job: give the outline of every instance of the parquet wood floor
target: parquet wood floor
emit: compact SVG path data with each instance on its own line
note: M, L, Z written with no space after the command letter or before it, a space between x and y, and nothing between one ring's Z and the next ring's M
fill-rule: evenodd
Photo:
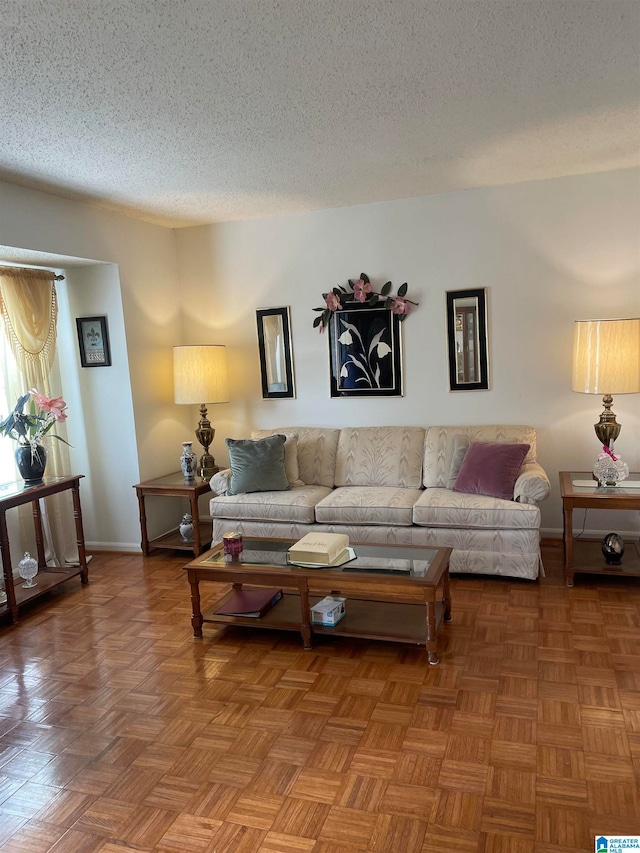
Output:
M467 577L452 578L453 621L444 631L440 666L429 666L423 648L324 637L312 651L303 651L299 635L206 626L204 640L193 639L183 554L95 555L87 588L71 580L61 591L23 613L19 625L0 624L0 852L5 853L387 853L575 853L593 850L595 834L640 834L640 582L580 576L574 589L563 586L560 547L544 547L547 576L538 583ZM205 605L221 588L202 584Z

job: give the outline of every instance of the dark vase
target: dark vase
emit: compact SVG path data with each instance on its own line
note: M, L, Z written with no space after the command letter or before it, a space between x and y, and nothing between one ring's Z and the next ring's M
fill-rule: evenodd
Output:
M625 550L624 541L620 535L616 533L609 533L603 539L601 547L602 552L608 565L621 565L621 560Z
M46 449L41 445L36 446L32 451L31 445L17 445L15 452L15 457L17 466L20 473L26 484L30 485L42 482L43 477L46 465Z

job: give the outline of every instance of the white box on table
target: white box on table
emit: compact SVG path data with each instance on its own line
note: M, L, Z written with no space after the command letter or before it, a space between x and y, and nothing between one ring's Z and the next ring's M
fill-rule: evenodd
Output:
M345 616L345 606L346 598L335 596L327 596L311 607L311 618L312 624L317 624L327 626L334 626Z

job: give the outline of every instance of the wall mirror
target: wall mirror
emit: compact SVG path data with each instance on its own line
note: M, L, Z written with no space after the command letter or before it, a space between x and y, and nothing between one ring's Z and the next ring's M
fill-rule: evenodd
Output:
M256 310L262 387L262 395L264 399L295 398L295 393L289 311L288 306L283 308L261 309Z
M446 292L448 345L450 390L487 390L489 386L487 349L486 289L451 291Z

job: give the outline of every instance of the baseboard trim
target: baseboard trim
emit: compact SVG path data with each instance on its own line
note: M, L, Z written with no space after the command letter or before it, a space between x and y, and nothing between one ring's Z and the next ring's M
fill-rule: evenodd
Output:
M90 542L85 542L85 550L88 552L113 552L131 554L141 554L142 552L140 544L122 543Z

